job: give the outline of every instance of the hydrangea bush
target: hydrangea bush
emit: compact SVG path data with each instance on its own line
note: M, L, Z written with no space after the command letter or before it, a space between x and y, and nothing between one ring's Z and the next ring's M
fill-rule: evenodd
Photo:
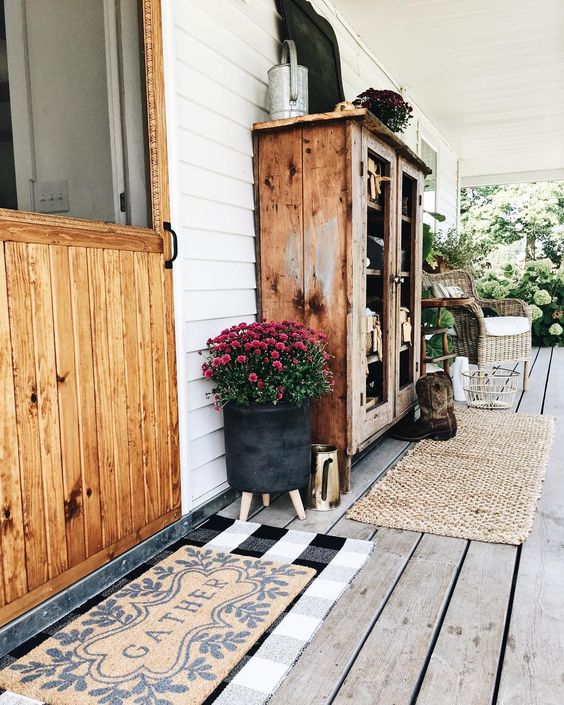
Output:
M355 106L366 108L382 121L388 128L394 132L402 132L407 126L412 117L413 110L412 106L407 103L399 93L389 90L377 90L373 88L369 88L358 96L353 102Z
M533 341L535 345L556 346L564 346L564 267L556 268L549 258L528 263L523 269L509 264L499 272L488 272L478 283L478 290L483 297L496 299L509 298L519 298L528 303L531 309Z
M254 404L275 404L283 401L299 407L309 399L322 397L332 391L333 379L328 364L330 357L326 350L327 340L325 335L296 322L288 321L276 322L241 323L224 330L218 336L207 341L208 351L205 362L202 367L204 377L214 383L213 394L217 409L231 402L245 407Z

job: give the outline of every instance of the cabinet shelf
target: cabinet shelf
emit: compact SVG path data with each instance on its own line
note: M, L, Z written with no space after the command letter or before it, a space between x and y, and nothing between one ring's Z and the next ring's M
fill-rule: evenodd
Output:
M381 399L377 397L373 397L375 398L368 398L365 407L365 411L369 411L373 409L381 403L383 403Z
M411 273L407 271L402 271L404 272L400 272L399 275L401 277L410 277L411 275Z
M378 277L383 276L383 271L384 270L380 269L367 268L366 271L366 275L369 276L374 277Z
M401 218L403 223L412 223L412 218L409 216L404 215L402 214Z
M373 211L379 213L383 214L384 211L383 206L376 202L369 199L368 198L367 204L368 208Z
M443 355L431 357L425 357L425 362L428 363L433 363L446 360L452 359L457 357L457 353L452 353Z
M376 354L375 353L367 355L366 359L368 364L372 364L376 362L382 362L382 359Z
M403 352L410 349L411 345L412 344L407 343L400 345L400 352Z

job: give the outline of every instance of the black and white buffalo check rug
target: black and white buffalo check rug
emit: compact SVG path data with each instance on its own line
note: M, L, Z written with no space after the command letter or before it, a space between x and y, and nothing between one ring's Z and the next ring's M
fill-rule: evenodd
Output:
M372 542L278 528L251 522L240 522L215 515L208 521L59 621L0 660L0 669L8 667L61 629L69 627L73 621L165 559L184 545L205 546L221 552L266 559L276 562L313 568L317 574L315 578L278 619L207 699L205 705L262 705L271 697L349 584L368 559L373 547ZM44 705L38 701L12 692L0 690L0 705ZM135 700L135 705L154 705L141 699ZM113 701L105 696L104 705L113 705ZM166 705L166 694L158 702ZM81 694L77 693L77 705Z

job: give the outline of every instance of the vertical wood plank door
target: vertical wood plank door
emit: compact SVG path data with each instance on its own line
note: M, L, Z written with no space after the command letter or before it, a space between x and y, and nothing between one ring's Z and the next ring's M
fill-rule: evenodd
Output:
M159 1L145 0L140 5L143 22L150 169L152 228L145 228L0 209L0 569L0 627L181 517L176 376L171 270L164 267L169 248L162 222L169 219Z

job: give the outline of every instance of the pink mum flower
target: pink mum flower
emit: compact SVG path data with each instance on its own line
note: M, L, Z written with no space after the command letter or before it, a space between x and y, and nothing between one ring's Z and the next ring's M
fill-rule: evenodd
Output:
M258 378L258 376L256 373L252 372L251 372L248 377L248 381L252 383L256 382Z
M280 371L283 369L283 365L282 364L279 360L275 360L272 364L272 366L276 371Z
M244 355L239 355L238 357L237 355L236 361L239 363L243 363L247 361L247 357Z

